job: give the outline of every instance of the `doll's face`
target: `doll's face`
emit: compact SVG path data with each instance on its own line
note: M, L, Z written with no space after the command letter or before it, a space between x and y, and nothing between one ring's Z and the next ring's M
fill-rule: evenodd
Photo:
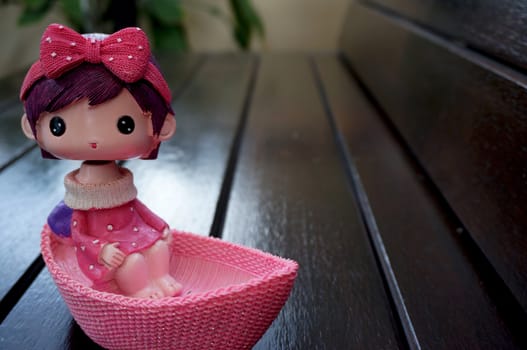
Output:
M155 148L160 141L159 137L154 135L149 114L145 115L128 90L123 89L119 95L110 100L98 105L90 106L87 98L73 103L57 111L50 113L46 112L41 115L36 126L36 139L41 148L61 159L82 160L120 160L146 156Z

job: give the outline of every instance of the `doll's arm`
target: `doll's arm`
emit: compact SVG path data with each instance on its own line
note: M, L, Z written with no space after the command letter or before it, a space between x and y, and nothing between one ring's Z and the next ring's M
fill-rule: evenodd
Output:
M137 213L142 219L145 223L157 230L157 231L162 232L167 228L168 228L168 224L162 219L155 214L149 209L139 200L135 199L134 202L134 206Z
M75 210L72 216L72 222L71 227L72 237L78 252L86 257L88 261L99 262L99 257L103 248L108 242L107 240L95 237L89 234L89 229L86 218L86 215L83 211Z
M69 208L62 200L55 207L49 215L47 221L48 226L54 234L55 239L59 241L60 243L71 246L73 245L73 241L71 238L71 229L72 217L73 209Z
M103 265L110 269L114 269L122 265L126 257L125 253L119 249L119 242L109 243L104 245L98 258L98 262Z

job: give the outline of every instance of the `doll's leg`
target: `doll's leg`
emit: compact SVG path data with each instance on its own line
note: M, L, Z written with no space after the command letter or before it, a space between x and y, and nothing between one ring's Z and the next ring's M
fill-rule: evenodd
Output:
M144 298L159 298L163 296L162 293L157 286L153 286L149 278L149 269L145 257L138 253L133 253L127 257L121 266L115 271L115 278L118 285L125 295L130 296Z
M169 273L169 267L170 253L168 245L165 241L159 240L144 253L145 258L148 266L151 279L160 287L165 296L175 296L180 294L182 287Z

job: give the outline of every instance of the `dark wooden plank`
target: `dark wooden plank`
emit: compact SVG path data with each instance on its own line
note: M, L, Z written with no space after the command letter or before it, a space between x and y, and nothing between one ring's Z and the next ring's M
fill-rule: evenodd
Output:
M0 121L2 126L0 128L0 171L28 151L35 143L25 138L20 127L20 120L23 113L23 107L18 97L19 90L23 80L25 72L16 72L0 79Z
M517 73L504 70L498 65L459 49L376 12L355 4L345 28L348 58L355 70L386 112L486 256L525 310L527 310L527 236L522 234L527 226L526 202L527 154L525 144L527 136L527 97L525 89L527 79Z
M175 228L205 235L210 233L212 223L230 150L245 98L255 57L242 55L227 54L212 57L206 63L181 97L174 105L177 123L176 135L168 142L162 145L158 160L152 162L132 161L128 165L136 177L136 185L140 190L140 198Z
M0 202L0 224L4 228L0 233L0 266L4 266L0 271L0 300L2 300L8 291L22 275L39 253L40 231L50 211L63 197L63 186L62 179L65 173L78 166L79 162L67 161L57 161L41 159L40 150L35 149L28 154L0 173L0 191L2 198Z
M23 108L20 102L19 104L8 106L0 110L0 123L2 123L2 127L0 129L0 172L6 167L29 150L30 148L34 146L34 142L26 138L23 134L20 127L20 120L23 113Z
M523 69L527 69L527 43L523 37L527 31L527 18L525 14L527 10L527 2L520 0L480 0L476 1L470 0L430 0L426 1L412 0L366 0L365 3L372 3L377 6L400 14L418 23L454 40Z
M8 74L0 79L0 111L4 111L4 110L9 108L20 104L18 96L21 85L26 73L25 71L19 71Z
M300 265L299 274L289 300L278 317L257 345L255 349L302 349L397 348L404 344L390 305L341 163L308 59L305 55L271 55L263 57L250 107L233 183L223 235L225 239L297 260Z
M355 82L351 80L348 73L338 60L332 57L319 57L317 64L337 130L343 141L342 145L352 161L351 172L358 171L360 179L357 185L365 190L376 224L372 231L377 229L395 277L407 312L415 332L417 348L430 349L458 349L467 347L481 349L512 349L521 347L506 324L507 316L494 303L492 296L478 274L478 267L470 260L457 233L455 223L448 219L448 215L438 202L433 193L423 180L424 175L418 171L388 128L384 124Z
M19 308L17 318L12 322L0 324L0 348L5 349L66 349L69 342L69 336L68 332L55 332L51 333L50 330L63 330L72 327L72 319L66 306L62 300L49 274L41 274L34 282L40 288L31 288L24 298L32 300L31 307ZM46 308L47 313L38 313L41 308ZM53 347L45 347L52 342ZM55 292L50 293L51 290Z
M140 193L140 198L168 222L173 227L207 235L211 228L220 191L224 172L236 128L238 124L254 65L254 57L245 55L223 55L212 57L206 61L173 106L177 116L178 129L173 139L163 145L158 159L154 161L133 161L126 164L134 173L135 181ZM1 340L3 336L7 339L6 346L20 342L29 349L37 340L40 348L60 349L72 347L76 344L82 344L82 347L99 348L87 338L73 322L62 300L58 298L56 289L51 283L47 271L44 271L8 316L0 328L0 347L4 348ZM178 67L167 64L165 65L167 80ZM31 329L46 327L46 337L39 339L41 333L37 332L33 335ZM47 316L64 321L52 321L43 325L39 319ZM169 84L173 85L177 82L169 80ZM15 335L3 335L16 331ZM27 316L31 311L33 318ZM41 303L43 299L50 302Z

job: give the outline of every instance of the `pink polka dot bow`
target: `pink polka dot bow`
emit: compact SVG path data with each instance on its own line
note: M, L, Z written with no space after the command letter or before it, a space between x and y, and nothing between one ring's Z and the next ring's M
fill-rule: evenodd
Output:
M145 33L139 28L125 28L98 41L94 36L83 36L68 27L57 24L51 24L44 32L41 40L40 53L40 60L47 77L56 78L83 62L87 62L96 64L101 63L116 76L122 80L129 83L134 82L143 77L148 65L150 54L150 47Z
M60 24L50 24L42 35L40 50L40 59L32 65L25 77L20 93L20 99L24 101L28 92L35 83L43 77L55 79L84 62L103 65L118 78L127 83L134 83L142 79L148 81L164 99L169 104L171 100L170 90L158 67L153 62L151 55L148 39L143 31L139 28L125 28L111 35L97 34L91 34L81 35L72 29Z

